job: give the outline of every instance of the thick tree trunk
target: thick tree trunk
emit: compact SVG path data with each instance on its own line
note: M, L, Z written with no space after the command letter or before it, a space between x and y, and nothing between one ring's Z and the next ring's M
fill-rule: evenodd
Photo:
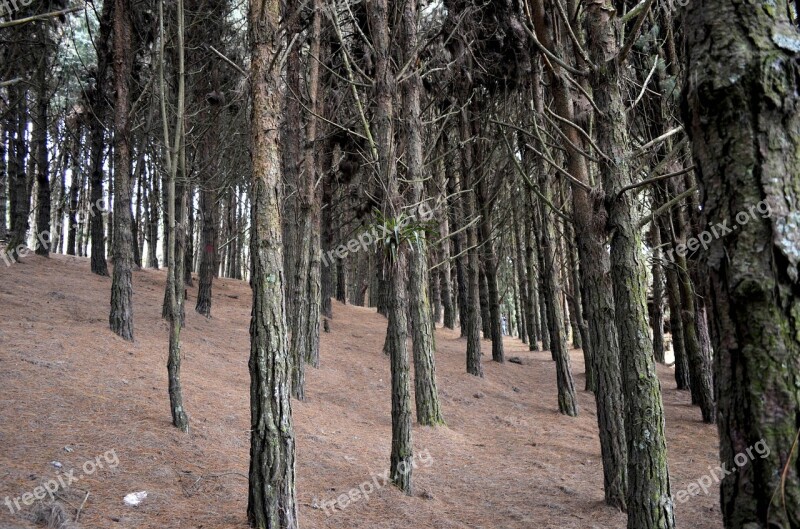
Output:
M113 244L114 252L114 263L111 292L111 306L109 321L111 330L126 340L133 341L134 333L132 295L132 253L130 167L131 154L129 113L130 109L129 86L133 54L131 48L131 33L132 29L130 0L114 0L114 14L113 18L114 32L113 60L116 97L114 116L115 133L114 138L114 212L113 216L114 230Z
M722 478L721 505L726 529L800 528L800 453L798 443L800 368L800 297L798 287L798 201L800 197L800 126L797 51L798 35L785 1L754 8L717 0L689 4L684 23L691 79L686 92L686 129L691 138L699 181L705 189L703 208L709 228L718 234L704 253L711 282L711 308L718 339L715 364L719 412L718 417L722 465L736 469L743 457L750 463ZM744 457L756 446L759 457Z
M290 396L291 386L291 360L285 314L282 233L280 206L281 161L278 129L283 96L279 69L273 67L273 60L280 47L279 19L282 12L278 0L254 0L250 2L249 21L251 64L251 151L253 175L252 182L251 244L253 305L250 330L251 344L249 365L251 380L251 437L248 504L248 519L250 526L259 529L296 529L298 525L295 485L295 447Z
M213 187L213 176L206 181L205 185L201 190L200 210L202 215L201 242L199 250L200 254L200 268L197 301L195 309L198 313L211 318L212 294L212 288L213 280L216 274L217 262L216 256L217 248L217 194Z

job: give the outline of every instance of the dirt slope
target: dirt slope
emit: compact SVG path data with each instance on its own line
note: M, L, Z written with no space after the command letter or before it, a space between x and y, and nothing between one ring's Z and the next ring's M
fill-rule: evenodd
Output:
M192 432L186 436L170 426L166 376L167 324L160 319L165 272L148 270L134 272L135 344L125 343L107 330L110 279L90 275L87 259L59 256L48 259L32 256L10 267L0 266L0 528L29 527L36 505L25 507L13 516L5 503L72 469L78 480L56 492L72 517L81 505L80 526L95 528L245 528L249 447L249 378L248 374L250 295L248 283L224 279L214 281L213 319L195 314L196 288L189 290L182 379ZM548 528L624 528L625 516L603 504L602 479L593 396L581 391L578 419L557 414L554 364L547 353L529 353L517 339L506 340L507 355L521 357L526 365L492 363L484 354L485 379L465 375L464 343L455 331L437 330L437 371L447 428L414 428L418 466L414 471L415 494L409 498L390 486L379 486L388 463L391 425L388 361L381 352L386 321L372 310L335 304L331 333L322 336L322 368L307 370L307 401L293 403L297 441L297 484L302 528L474 528L497 529ZM716 467L717 444L715 427L703 425L686 392L677 392L670 369L661 367L674 494ZM676 506L679 527L721 528L716 489ZM376 491L341 510L323 509L320 505L368 481ZM577 350L572 356L577 388L584 386L582 354ZM145 490L149 495L137 508L124 505L124 495Z

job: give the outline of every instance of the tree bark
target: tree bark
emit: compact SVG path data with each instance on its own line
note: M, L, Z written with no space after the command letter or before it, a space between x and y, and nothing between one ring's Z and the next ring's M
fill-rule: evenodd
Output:
M632 193L619 193L623 187L634 182L627 160L631 157L626 150L630 144L626 111L621 92L618 56L619 23L610 0L593 0L588 6L586 19L587 45L591 59L597 67L589 76L599 114L597 118L597 141L599 149L611 158L600 160L599 167L606 198L610 203L608 221L611 231L611 263L616 323L618 332L626 408L625 428L628 451L628 482L627 501L629 529L667 529L675 527L667 460L665 426L660 384L656 369L649 329L646 301L645 267L641 253L642 239L638 225L641 213Z
M248 506L248 523L256 529L296 529L298 525L295 485L295 444L290 397L291 385L291 363L285 314L282 233L280 206L281 159L279 141L279 117L283 107L280 71L274 67L273 58L281 47L280 27L281 8L279 0L251 0L249 10L249 24L251 67L250 87L252 103L251 118L252 196L250 232L252 268L251 282L253 302L250 330L251 340L249 367L251 379L251 437Z
M428 245L424 231L418 230L413 244L410 261L410 282L409 286L412 329L416 416L419 424L430 426L444 424L436 382L434 325L429 294ZM415 70L401 86L405 129L407 178L411 185L410 204L420 204L423 197L424 179L422 124L420 116L420 96L422 80ZM403 7L402 24L402 37L403 63L415 63L418 59L419 39L417 29L418 5L416 0L406 0Z
M114 139L114 235L113 239L114 259L111 293L111 306L109 321L111 330L126 340L134 341L134 327L132 297L132 256L130 166L131 157L129 113L130 109L129 86L133 54L131 48L131 35L132 29L130 0L114 0L113 30L114 36L113 56L116 99L114 111L115 134Z
M594 221L598 214L606 215L601 205L591 201L588 192L577 186L573 191L573 208L584 292L586 296L586 316L590 333L590 345L593 352L598 386L596 395L597 413L603 466L605 499L606 503L624 510L626 505L627 487L627 452L624 421L624 399L619 349L614 314L614 296L610 275L610 259L604 243L606 236L604 227ZM556 113L572 123L575 119L571 93L560 67L556 66L548 72ZM533 16L537 36L545 47L555 49L553 27L546 22L543 0L533 2ZM585 184L589 184L589 173L583 155L574 149L567 149L567 170ZM562 132L576 146L582 141L574 127L561 123ZM544 109L540 98L536 98L537 108ZM534 78L534 86L539 82Z
M711 309L718 336L715 361L721 462L728 468L735 468L739 456L759 442L767 447L747 465L721 479L721 506L726 529L800 528L800 454L798 450L798 423L800 415L800 318L800 298L798 287L798 201L800 197L800 126L797 54L797 30L788 16L787 2L781 1L770 7L758 8L717 0L689 4L684 22L690 79L685 91L685 128L689 134L699 181L704 189L702 209L708 221L707 229L719 234L703 252L711 281Z

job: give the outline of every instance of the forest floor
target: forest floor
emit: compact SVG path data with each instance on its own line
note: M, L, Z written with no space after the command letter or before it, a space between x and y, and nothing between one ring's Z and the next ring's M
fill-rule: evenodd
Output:
M160 318L166 272L150 270L134 271L135 344L126 343L107 330L110 279L91 275L87 258L31 256L9 267L0 266L0 529L27 527L41 505L24 506L12 516L8 503L56 477L73 471L73 483L55 492L71 517L80 508L80 528L246 528L249 445L249 343L250 289L246 282L224 279L214 280L211 320L195 313L196 287L190 288L183 342L182 384L192 428L187 436L170 425L166 368L168 325ZM506 356L521 358L523 365L491 362L490 342L484 342L484 379L465 374L465 344L455 331L437 329L437 378L447 427L413 427L417 468L413 471L414 495L406 496L391 486L381 486L389 458L391 433L389 364L382 352L386 320L371 309L335 304L330 334L322 334L321 369L307 369L307 401L293 403L297 450L297 493L301 528L439 528L444 529L625 528L625 515L605 505L594 398L589 392L579 392L580 416L574 419L557 413L555 366L548 352L531 352L517 339L505 338ZM718 466L716 426L701 424L699 409L690 406L690 394L677 391L671 369L659 365L664 397L673 495ZM721 528L718 493L715 487L676 505L678 527ZM376 490L341 510L321 505L368 483ZM582 353L571 352L576 388L582 390L585 382ZM145 490L148 496L136 508L124 504L124 495Z

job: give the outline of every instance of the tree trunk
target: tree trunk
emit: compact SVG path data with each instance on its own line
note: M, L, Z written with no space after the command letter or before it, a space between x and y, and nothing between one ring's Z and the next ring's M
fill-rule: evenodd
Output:
M131 158L129 113L130 109L129 86L133 54L131 50L131 33L132 29L130 0L114 0L113 32L114 36L113 57L116 98L114 113L115 132L114 137L114 235L113 239L114 259L111 293L111 307L109 321L111 330L126 340L133 341L134 333L132 294L132 260L130 162Z
M599 114L597 118L597 141L599 149L611 158L600 160L599 167L605 193L610 203L608 222L611 232L611 269L626 407L625 429L628 449L628 488L627 501L629 529L667 529L675 527L667 460L665 426L660 384L656 369L649 329L646 299L645 268L641 253L642 239L638 225L641 214L635 198L631 193L620 193L621 189L634 181L627 161L631 155L626 150L630 144L626 111L621 92L618 53L619 27L610 0L594 0L588 5L586 22L587 44L591 60L598 66L589 76Z
M28 185L28 178L25 168L25 163L28 153L25 137L28 124L27 116L26 93L21 83L10 86L9 91L9 100L16 103L12 107L10 121L16 129L9 136L13 152L9 152L9 177L11 216L11 233L7 247L14 253L20 245L27 246L27 239L31 201L31 189Z
M295 445L290 398L291 382L291 361L285 315L282 233L280 206L281 160L279 142L279 116L283 106L280 70L271 66L280 46L279 20L281 14L280 3L276 0L254 0L250 3L249 20L251 62L251 133L252 181L251 244L253 305L250 330L251 344L249 367L251 379L251 437L248 506L249 526L259 529L296 529L298 525L295 485Z
M456 229L451 217L451 207L448 198L448 187L445 152L447 144L442 137L438 142L436 151L438 158L435 171L436 180L435 185L439 199L442 200L442 214L438 215L439 221L439 236L442 241L441 244L437 271L441 287L441 299L443 310L443 324L445 328L455 329L457 313L454 298L454 284L452 271L450 229Z
M592 202L588 193L582 187L573 188L573 208L584 292L586 296L586 317L588 323L598 385L596 396L597 411L603 467L605 499L606 503L624 510L626 505L627 485L627 452L624 421L624 399L618 342L614 314L614 296L610 275L610 260L605 245L606 234L603 226L594 221L599 212L594 209L603 205ZM555 112L569 122L574 122L574 111L570 89L559 66L549 71L550 86L553 92ZM543 0L533 2L533 17L537 35L544 46L555 50L554 29L546 23ZM589 183L589 175L584 156L574 149L567 149L567 166L569 173L585 184ZM581 141L576 129L561 122L562 133L575 145L580 145ZM538 97L534 100L543 113L543 99ZM532 84L540 84L535 76Z
M664 277L662 263L661 237L657 222L653 221L650 230L650 240L652 251L652 277L653 283L652 290L653 308L651 322L651 326L653 330L653 339L654 357L657 363L665 364L664 335L664 329L663 324L664 316L663 309L664 287Z
M297 187L296 212L298 217L296 254L293 307L294 311L291 344L291 355L293 363L293 394L297 399L304 400L304 363L311 363L315 368L319 366L320 277L320 249L319 245L321 196L317 189L318 160L315 152L317 137L317 114L320 108L318 97L320 79L318 62L315 58L320 56L321 23L322 11L321 0L314 0L314 12L309 47L308 104L309 114L306 118L305 145L303 152L303 171L297 175ZM296 120L298 128L302 117L298 115ZM299 98L301 93L297 92L290 97ZM299 114L299 101L297 110Z
M36 146L36 158L37 205L36 234L35 253L42 256L49 257L52 236L50 232L51 200L49 171L48 136L48 108L50 101L50 95L47 82L50 44L48 23L44 22L39 29L40 47L40 65L37 73L36 116L33 132L33 141Z
M798 423L800 415L800 339L798 280L798 212L800 160L800 126L797 57L797 30L789 18L786 1L767 8L746 9L718 0L689 5L684 24L688 54L688 71L692 76L686 91L685 127L691 138L699 181L705 190L702 210L716 236L704 252L711 283L711 308L718 339L715 363L719 412L718 417L722 465L736 469L742 455L756 447L759 457L748 456L749 464L722 478L721 503L725 528L800 528L800 453L798 449Z
M90 195L90 207L103 199L105 132L108 120L107 83L109 64L111 60L110 42L112 29L112 16L116 3L110 1L104 2L100 20L100 26L96 44L97 67L93 86L88 95L88 104L90 162L89 173L91 190ZM109 276L106 254L104 215L92 215L89 222L91 237L91 256L90 265L92 273L102 276ZM116 76L118 66L115 58L114 71ZM114 49L119 44L115 35ZM115 88L119 90L119 80ZM116 133L113 139L117 140ZM127 165L125 170L129 170Z
M480 271L479 259L477 245L477 230L474 225L468 228L464 251L467 251L466 274L467 291L466 300L466 319L461 328L466 328L467 347L466 356L467 373L483 378L483 373L481 357L481 342ZM468 114L468 110L464 108L461 112L460 125L460 138L465 145L462 149L461 177L463 182L462 189L467 190L471 185L471 172L473 168L473 163L471 137ZM474 193L467 192L462 194L463 222L466 227L473 218L475 210L474 201Z
M419 424L430 426L444 424L436 382L434 324L429 296L428 245L424 231L416 231L416 239L411 241L412 247L410 262L410 308L412 327L416 415ZM410 200L411 204L419 204L423 197L424 175L422 124L420 117L420 106L421 78L418 72L413 72L401 86L405 129L407 178L411 187ZM417 27L418 7L417 0L406 0L403 7L402 26L402 37L403 63L415 63L418 59L418 38Z
M527 285L528 289L527 293L526 318L528 325L527 333L529 340L528 344L530 351L539 351L539 339L542 338L542 345L544 349L545 341L543 336L543 332L544 325L542 325L539 308L539 299L540 295L539 282L539 275L536 264L537 260L536 251L534 244L533 223L529 220L523 223L523 228L521 234L525 247L525 265L527 274ZM526 200L529 205L532 204L530 193L526 193Z
M540 253L543 257L544 266L542 270L543 283L544 287L543 294L548 311L548 317L550 324L550 339L551 351L556 363L559 413L574 417L578 415L578 408L571 368L570 358L566 340L564 323L562 317L562 307L560 277L560 271L555 258L556 250L555 228L556 220L550 216L543 201L538 199L538 212L533 212L534 217L538 214L540 233L539 245ZM550 173L542 170L539 174L540 188L545 196L549 195L554 185Z

